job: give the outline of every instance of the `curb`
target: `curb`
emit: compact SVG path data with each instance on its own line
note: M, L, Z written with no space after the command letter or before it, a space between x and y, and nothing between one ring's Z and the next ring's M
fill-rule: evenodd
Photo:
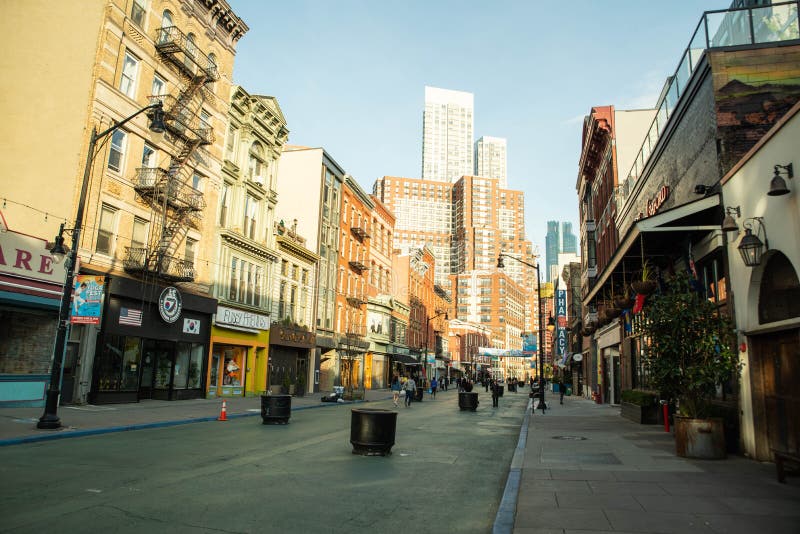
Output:
M0 440L0 447L65 439L138 430L160 428L196 423L216 421L218 416L203 417L177 420L135 424L119 426L70 431L57 431L57 433L28 436ZM357 400L355 401L346 401L339 403L321 403L317 405L309 405L292 408L292 412L303 410L369 402L368 400ZM260 412L247 412L249 413L230 414L226 417L230 420L254 416L260 416Z
M528 428L531 412L532 400L529 399L521 426L517 446L514 453L504 491L493 525L492 534L510 534L513 530L516 508L518 497L525 450L527 443Z

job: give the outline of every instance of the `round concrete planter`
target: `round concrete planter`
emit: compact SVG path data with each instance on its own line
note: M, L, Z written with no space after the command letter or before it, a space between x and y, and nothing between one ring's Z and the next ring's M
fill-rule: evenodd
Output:
M395 442L397 412L383 409L351 409L351 423L350 442L353 447L353 454L368 456L385 456L391 454L391 449Z
M472 411L476 411L479 403L478 396L478 392L459 392L458 401L460 410L463 411L468 410Z
M261 414L263 424L287 424L291 414L291 395L261 395Z
M723 418L695 419L674 415L675 431L676 454L681 457L704 459L722 459L726 457L726 448L724 434Z

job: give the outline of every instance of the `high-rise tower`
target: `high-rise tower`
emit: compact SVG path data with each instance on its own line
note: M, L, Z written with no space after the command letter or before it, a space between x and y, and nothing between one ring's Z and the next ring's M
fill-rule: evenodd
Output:
M572 231L572 222L561 222L562 248L560 252L577 254L577 238Z
M428 180L452 183L461 176L473 174L473 118L474 98L472 93L429 87L425 86L425 107L423 117L423 136L422 179Z
M559 221L547 221L547 233L545 238L546 254L546 279L549 283L553 279L551 274L552 268L558 264L558 255L561 250L560 244Z
M475 162L475 175L484 177L495 178L499 180L499 187L504 189L508 187L507 182L507 142L505 138L483 136L475 142L474 154Z

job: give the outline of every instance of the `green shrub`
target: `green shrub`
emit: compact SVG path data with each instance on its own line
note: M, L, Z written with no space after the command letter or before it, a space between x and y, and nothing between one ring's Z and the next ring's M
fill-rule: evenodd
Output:
M649 406L657 403L658 398L655 392L639 390L623 390L621 393L621 398L623 402L640 406Z

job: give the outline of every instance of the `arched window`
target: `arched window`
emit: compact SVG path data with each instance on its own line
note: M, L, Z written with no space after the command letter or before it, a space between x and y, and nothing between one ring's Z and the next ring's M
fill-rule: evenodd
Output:
M251 146L249 153L248 178L251 180L264 185L264 171L265 167L264 160L264 150L261 144L255 141Z
M215 78L218 74L218 70L217 61L216 57L214 53L208 53L208 73L210 77Z
M162 14L161 23L160 28L158 32L157 42L160 44L169 41L171 29L174 25L171 12L169 10L165 10Z
M800 316L800 283L797 275L790 261L784 254L777 252L769 257L761 279L759 298L759 323L764 324L792 318Z

